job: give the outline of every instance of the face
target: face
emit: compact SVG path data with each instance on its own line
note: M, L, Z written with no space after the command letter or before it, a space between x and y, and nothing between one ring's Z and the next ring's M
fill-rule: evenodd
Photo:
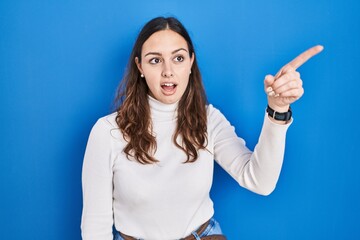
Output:
M194 55L190 56L186 40L179 34L171 30L164 30L153 33L142 45L141 63L137 57L135 61L139 70L145 77L145 80L149 88L151 96L163 103L169 104L174 103L180 99L185 91L188 84L191 69L194 59Z

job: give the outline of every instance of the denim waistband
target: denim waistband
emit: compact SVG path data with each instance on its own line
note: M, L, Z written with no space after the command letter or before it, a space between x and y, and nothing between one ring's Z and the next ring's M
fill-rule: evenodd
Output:
M218 234L222 234L222 231L219 223L213 218L212 217L209 221L209 223L206 228L200 235L199 237L196 233L196 231L199 229L194 230L191 234L195 237L196 240L200 240L201 237L209 236L211 235ZM124 240L118 231L116 231L114 235L114 240ZM145 240L140 238L136 240Z

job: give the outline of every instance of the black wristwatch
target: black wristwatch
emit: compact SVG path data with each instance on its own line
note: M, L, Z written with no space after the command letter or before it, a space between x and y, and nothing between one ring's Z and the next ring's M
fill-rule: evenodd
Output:
M290 106L289 109L287 112L277 112L274 110L268 105L266 110L269 116L276 120L283 121L288 121L290 120L292 116L292 112Z

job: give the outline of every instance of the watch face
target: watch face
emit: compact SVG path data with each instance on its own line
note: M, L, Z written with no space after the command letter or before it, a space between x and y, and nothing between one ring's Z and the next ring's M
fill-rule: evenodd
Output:
M280 114L281 116L280 115L281 120L287 121L291 119L291 112L290 111L285 113Z
M275 115L275 119L278 120L285 120L286 118L285 114L280 114L276 113Z

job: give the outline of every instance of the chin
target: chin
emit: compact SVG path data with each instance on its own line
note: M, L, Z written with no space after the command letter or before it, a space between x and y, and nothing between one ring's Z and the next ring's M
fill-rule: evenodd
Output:
M177 100L178 102L180 98L178 97L171 96L168 96L160 98L158 100L163 103L166 104L172 104L177 102Z
M172 104L178 101L178 99L163 99L165 100L160 100L162 103L167 104Z

